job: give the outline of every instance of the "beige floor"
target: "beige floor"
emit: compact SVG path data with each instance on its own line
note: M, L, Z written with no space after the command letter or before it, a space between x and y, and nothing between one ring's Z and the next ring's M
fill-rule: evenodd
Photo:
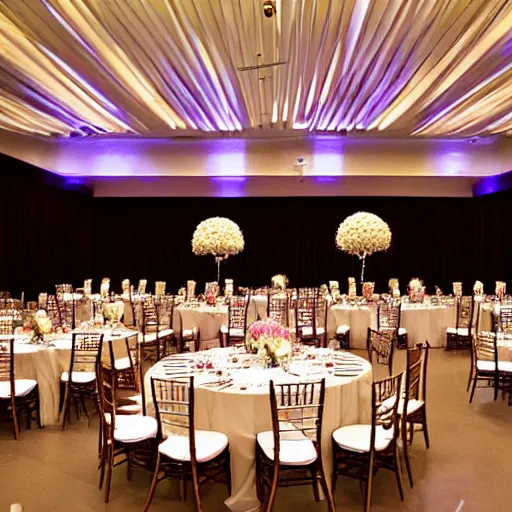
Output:
M412 464L416 483L412 490L405 485L405 501L400 503L393 476L381 471L374 480L373 511L461 512L487 512L512 510L510 487L512 476L512 410L503 401L493 402L490 390L477 390L473 404L468 406L466 388L469 359L466 353L447 353L442 350L432 350L429 369L428 406L431 448L425 451L422 435L416 435L412 449ZM23 503L25 512L141 511L150 481L150 474L136 471L132 482L127 482L123 467L115 469L110 505L103 504L103 494L97 489L96 424L88 428L86 422L75 423L65 433L53 427L22 432L21 442L11 441L9 425L0 424L0 511L8 511L10 503ZM275 511L311 512L326 510L324 503L314 503L310 487L279 490ZM338 509L349 512L362 510L363 496L358 482L340 478L335 498ZM151 510L180 512L192 510L191 503L181 503L178 498L178 487L172 481L160 484ZM224 486L213 484L203 489L203 508L205 512L224 510L223 503L227 492ZM399 352L396 361L396 369L403 367L404 353Z

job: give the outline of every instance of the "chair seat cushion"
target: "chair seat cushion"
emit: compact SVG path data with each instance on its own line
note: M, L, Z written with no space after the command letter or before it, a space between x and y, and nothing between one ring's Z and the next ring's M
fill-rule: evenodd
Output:
M301 331L303 336L313 336L313 327L311 326L304 326L306 327L302 327ZM316 329L316 333L319 337L320 336L324 334L325 330L323 327L317 327Z
M158 424L155 418L149 416L135 415L126 415L120 414L115 416L115 426L114 437L116 441L127 443L134 443L157 437ZM107 414L105 419L109 424L111 415Z
M317 459L317 452L312 441L299 430L296 432L280 432L279 458L280 464L293 466L297 465L302 466L310 464ZM273 431L265 431L257 434L257 442L265 454L270 460L274 460L274 442Z
M197 333L197 329L195 328L193 329L184 329L182 332L182 337L185 338L191 338L195 337Z
M230 329L229 330L229 335L235 337L245 337L244 329L242 328L232 328ZM221 333L223 334L227 334L228 332L228 327L224 325L222 326L221 327Z
M25 396L31 392L37 385L37 381L30 379L15 379L15 392L16 396L20 397ZM0 398L11 398L11 388L10 381L0 381Z
M138 333L138 339L139 343L146 342L152 342L156 341L158 335L158 338L162 338L172 336L174 332L173 329L165 329L157 332L156 331L147 333L149 332L146 332L145 336L143 333Z
M407 406L407 415L409 415L418 410L423 406L425 402L423 400L409 399ZM402 414L404 409L404 401L402 398L399 402L398 410L399 414Z
M336 329L336 334L339 335L344 335L348 333L350 329L350 326L348 325L338 325Z
M96 380L96 376L95 372L89 372L83 371L85 372L72 372L71 381L75 383L80 383L82 384L94 382ZM67 371L64 371L61 376L61 381L66 382L69 380L69 375Z
M403 336L407 334L407 330L405 328L401 327L398 330L398 334L399 336Z
M446 333L448 334L455 335L464 336L468 336L469 334L468 328L453 328L451 327L446 329Z
M196 457L199 463L210 461L222 453L228 445L228 439L226 435L220 432L196 430L195 433ZM167 439L160 444L158 449L160 453L172 459L180 461L190 461L190 446L188 436L180 435L170 435Z
M115 369L120 371L125 370L131 368L131 361L129 357L123 357L125 358L117 359L115 361Z
M512 372L512 361L498 361L498 370L501 372Z
M493 372L496 370L496 366L494 361L488 360L477 360L477 368L479 371L486 372Z
M333 432L333 440L343 449L361 453L370 452L371 425L358 425L350 425L339 428ZM382 451L388 447L393 437L393 428L386 430L380 425L376 427L375 444L375 451Z

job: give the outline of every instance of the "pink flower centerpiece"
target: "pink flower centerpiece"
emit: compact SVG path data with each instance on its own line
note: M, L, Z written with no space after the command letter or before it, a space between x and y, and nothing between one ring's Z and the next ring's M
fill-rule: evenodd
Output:
M249 326L246 337L246 347L249 352L260 355L260 357L268 367L277 366L280 360L288 360L291 355L290 331L275 321L270 319L255 321Z

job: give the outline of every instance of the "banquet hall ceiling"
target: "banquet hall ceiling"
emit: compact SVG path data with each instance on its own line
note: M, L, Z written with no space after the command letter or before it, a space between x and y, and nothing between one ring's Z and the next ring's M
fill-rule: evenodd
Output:
M261 0L0 0L0 129L47 136L122 134L145 136L203 136L220 132L241 132L248 135L261 129L351 133L389 136L468 137L505 133L512 130L512 0L276 0L276 14L271 18L264 17ZM238 69L279 62L283 64L246 70Z

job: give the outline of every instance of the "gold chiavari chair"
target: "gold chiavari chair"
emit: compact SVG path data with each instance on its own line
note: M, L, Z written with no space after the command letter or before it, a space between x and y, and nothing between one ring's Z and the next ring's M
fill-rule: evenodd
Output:
M289 305L288 294L284 291L279 292L271 292L268 294L267 309L267 317L275 321L281 325L285 327L289 327L290 323L289 318Z
M109 503L111 487L112 473L114 467L123 463L127 463L127 478L131 480L132 467L138 467L150 470L155 466L151 454L154 453L158 427L157 421L153 417L136 414L119 414L116 402L116 387L117 381L110 369L100 363L97 367L97 376L101 431L100 442L101 451L100 460L100 480L99 484L100 490L105 482L105 503Z
M474 313L475 309L473 296L463 296L456 299L457 309L456 328L446 328L446 350L461 348L470 348L472 341L472 331L474 323Z
M319 298L318 292L318 288L300 288L297 295L295 311L295 321L296 339L302 343L307 344L313 344L317 346L325 346L326 342L326 314L327 310L325 300ZM322 311L320 319L318 316L319 311ZM323 321L324 326L318 325Z
M369 361L373 364L374 358L378 364L385 365L388 367L389 375L392 376L394 349L396 333L395 331L378 331L368 328L367 339L367 349Z
M508 305L509 306L501 306L499 312L499 327L502 332L507 333L512 332L512 306Z
M101 358L103 341L103 334L97 333L80 333L74 332L72 335L72 343L69 370L62 373L61 378L61 388L64 387L64 396L62 404L61 423L62 430L64 430L70 416L71 400L74 399L77 412L77 419L80 415L80 406L89 420L87 408L85 403L85 399L90 399L98 410L97 380L97 368Z
M402 420L401 430L402 434L402 442L405 461L411 488L413 487L413 480L409 457L409 452L408 443L412 442L415 424L421 424L427 450L429 447L429 439L427 423L426 406L426 386L428 355L430 347L428 341L424 344L419 344L415 347L407 350L405 382L403 397L400 401L399 406L398 413ZM410 439L408 439L408 425L410 428Z
M320 483L327 501L329 511L334 512L335 508L331 492L327 485L322 457L322 426L325 396L325 378L320 381L291 384L275 384L270 380L270 403L272 418L272 430L258 433L256 445L256 465L258 498L263 502L263 511L269 512L273 509L277 488L298 485L312 484L315 501L319 500L318 484Z
M23 413L26 416L27 428L30 429L33 418L41 429L39 394L37 381L32 379L16 379L15 374L15 364L14 337L6 341L0 342L0 416L4 416L12 420L13 430L13 435L15 440L19 440L19 428L20 418Z
M245 339L247 324L247 316L249 300L249 295L244 296L233 296L229 299L228 312L228 326L221 326L220 335L222 346L228 346L239 343L244 343Z
M402 374L372 382L372 417L371 424L362 424L348 425L335 430L332 436L333 440L332 447L333 451L332 492L335 493L338 476L344 476L357 479L366 482L366 489L364 511L369 512L371 507L371 499L373 478L378 469L386 469L392 471L395 475L401 500L403 501L403 491L398 450L399 424L398 410L401 388Z
M152 377L151 382L153 399L158 425L159 437L162 441L158 447L158 455L154 475L145 505L144 512L149 509L158 483L166 478L177 478L181 481L182 499L186 499L186 482L192 482L194 510L198 512L202 511L199 491L201 486L211 480L227 483L228 490L231 494L231 474L228 438L225 434L213 431L195 430L195 407L194 378L178 379L159 379Z
M401 313L401 303L400 299L393 299L391 298L386 301L379 301L378 306L378 331L395 331L396 333L397 348L408 348L408 338L406 328L400 327Z

